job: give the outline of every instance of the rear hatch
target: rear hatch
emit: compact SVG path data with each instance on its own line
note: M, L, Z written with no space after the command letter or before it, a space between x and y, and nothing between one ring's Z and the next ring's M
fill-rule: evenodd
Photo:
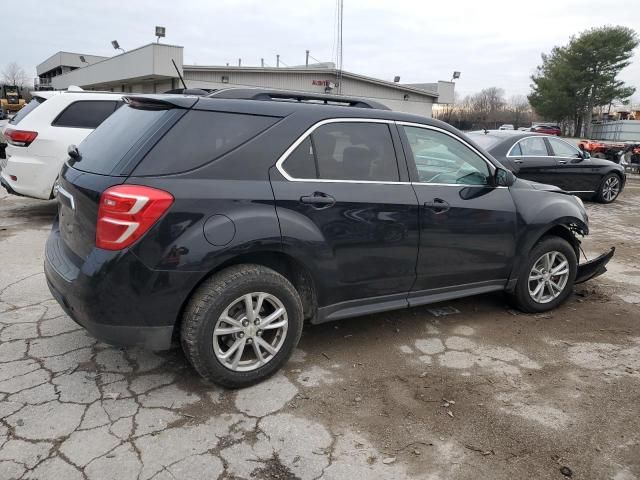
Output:
M101 195L107 188L124 183L131 172L149 150L186 111L181 105L150 99L128 99L128 104L122 107L109 117L77 147L77 153L70 157L61 172L58 191L59 209L59 232L65 247L80 261L84 261L96 246L96 226ZM193 105L194 101L184 103L187 108Z

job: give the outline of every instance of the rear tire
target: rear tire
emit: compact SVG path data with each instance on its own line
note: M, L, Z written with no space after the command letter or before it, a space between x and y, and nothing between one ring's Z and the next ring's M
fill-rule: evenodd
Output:
M217 384L231 388L246 387L266 379L281 368L293 352L301 336L303 321L303 309L299 295L291 283L284 277L275 271L260 265L245 264L230 267L215 274L201 285L193 295L185 310L181 327L181 341L184 352L189 361L201 376Z
M571 245L561 237L543 237L532 249L522 269L514 291L510 298L513 305L520 310L526 313L539 313L554 309L565 301L572 292L577 271L577 260L575 252ZM545 264L545 259L554 260L549 264ZM566 261L566 269L561 267Z
M606 175L602 181L599 189L597 194L597 198L598 202L606 204L611 203L615 201L619 195L621 188L622 183L620 176L614 173L609 173L611 174Z

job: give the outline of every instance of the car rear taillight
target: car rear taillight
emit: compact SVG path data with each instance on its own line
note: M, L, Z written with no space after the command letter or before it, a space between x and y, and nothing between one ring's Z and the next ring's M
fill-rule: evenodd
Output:
M20 146L27 147L35 140L38 135L38 133L34 131L17 130L8 128L4 131L4 135L8 143L15 146Z
M165 191L145 186L133 185L119 185L110 188L103 192L101 196L98 212L96 234L96 247L108 250L121 250L131 245L146 233L168 209L172 205L174 198L171 194Z

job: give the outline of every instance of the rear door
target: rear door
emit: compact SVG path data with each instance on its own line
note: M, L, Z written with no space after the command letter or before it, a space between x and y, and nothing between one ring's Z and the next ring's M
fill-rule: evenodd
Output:
M507 157L511 162L514 168L514 172L518 177L537 182L548 184L557 185L559 180L557 167L558 165L557 161L548 147L544 136L531 136L519 140L508 152Z
M478 293L503 288L510 272L515 251L516 210L508 188L491 186L495 168L476 150L454 134L438 128L424 125L399 123L411 176L420 206L420 244L416 282L410 297L410 304L415 305L423 303L430 297L453 290L466 290Z
M418 212L416 196L410 184L404 163L398 163L398 153L401 149L398 134L392 122L384 120L354 119L332 119L318 123L298 140L283 156L270 174L285 248L314 268L319 307L379 296L381 302L396 302L396 307L406 305L406 295L414 282L418 239Z

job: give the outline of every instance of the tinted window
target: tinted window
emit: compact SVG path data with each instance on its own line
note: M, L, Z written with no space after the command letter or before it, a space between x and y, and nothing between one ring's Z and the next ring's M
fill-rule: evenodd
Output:
M483 185L487 184L490 176L490 170L485 160L465 145L449 135L433 130L415 127L404 127L411 149L420 182L425 183Z
M59 127L66 127L95 129L108 117L113 113L117 105L118 101L98 101L84 100L82 101L77 101L71 104L53 121L52 125Z
M37 108L41 104L46 100L40 97L34 97L28 104L18 111L15 115L9 122L10 124L15 125L19 123L23 119L31 112Z
M579 150L565 142L554 138L548 138L555 155L558 156L571 157L575 157L579 155Z
M292 177L299 179L317 179L317 172L315 162L315 157L310 137L307 137L287 158L283 165L284 170Z
M549 156L543 137L530 137L522 140L519 143L521 149L522 155L527 156Z
M75 168L83 171L100 174L117 174L117 166L135 146L144 141L147 133L151 131L155 125L160 124L163 116L168 115L169 110L158 109L154 110L140 109L124 106L110 116L79 145L80 160L69 159L69 164Z
M152 175L178 173L196 168L218 158L251 139L279 120L280 118L231 113L192 110L187 113L160 141L141 163L135 171L135 175Z
M399 181L399 176L396 157L388 124L378 123L367 123L345 122L343 123L332 123L324 125L315 130L312 135L312 140L318 168L318 178L323 179L373 181Z

